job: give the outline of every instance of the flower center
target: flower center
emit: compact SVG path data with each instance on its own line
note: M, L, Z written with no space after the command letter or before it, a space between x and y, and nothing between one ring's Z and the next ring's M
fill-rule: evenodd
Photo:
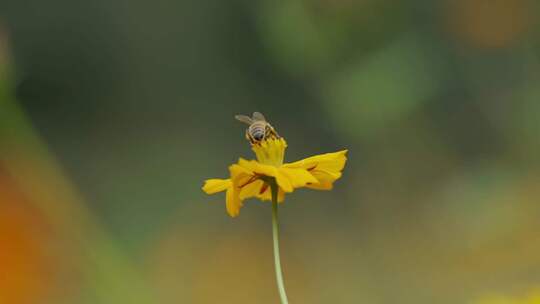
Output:
M252 149L255 153L258 161L263 164L272 166L279 167L283 164L284 159L284 155L287 145L286 141L282 138L269 138L258 143L252 144Z

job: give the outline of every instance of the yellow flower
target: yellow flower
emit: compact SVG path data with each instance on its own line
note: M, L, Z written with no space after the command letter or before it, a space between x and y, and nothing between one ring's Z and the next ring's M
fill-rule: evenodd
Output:
M228 214L233 217L237 216L244 200L252 197L267 201L271 200L271 194L270 183L275 181L278 187L278 202L284 202L285 193L290 193L299 188L305 187L320 190L330 190L336 180L340 178L346 161L347 150L310 157L293 163L283 164L284 156L287 143L283 138L270 138L251 146L257 157L257 161L251 160L239 159L238 163L229 166L230 179L208 179L202 189L209 195L226 190L226 205Z

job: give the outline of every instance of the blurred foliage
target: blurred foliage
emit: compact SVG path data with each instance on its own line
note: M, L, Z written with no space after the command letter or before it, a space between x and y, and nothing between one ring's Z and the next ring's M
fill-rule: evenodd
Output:
M226 174L225 163L253 156L243 137L243 126L233 121L233 114L262 111L289 143L288 159L344 148L350 149L350 162L333 192L301 192L282 207L283 259L286 283L292 303L536 303L533 290L540 282L539 206L540 160L540 34L538 2L530 0L378 1L371 0L213 1L52 1L6 1L0 2L0 270L0 303L275 303L277 299L272 271L269 204L248 201L241 217L231 220L224 211L224 197L208 197L200 191L203 179Z

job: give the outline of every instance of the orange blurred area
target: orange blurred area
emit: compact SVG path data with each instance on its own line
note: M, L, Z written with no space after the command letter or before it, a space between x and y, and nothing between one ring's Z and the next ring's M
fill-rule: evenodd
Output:
M5 170L0 165L0 303L20 304L43 303L51 294L56 286L55 278L58 271L59 261L50 247L51 241L54 236L52 229L41 213L32 206L21 192Z
M467 45L480 48L495 48L508 47L524 38L527 33L531 31L531 27L536 21L532 12L536 6L535 1L525 0L448 0L447 5L446 17L448 20L450 29L458 39Z

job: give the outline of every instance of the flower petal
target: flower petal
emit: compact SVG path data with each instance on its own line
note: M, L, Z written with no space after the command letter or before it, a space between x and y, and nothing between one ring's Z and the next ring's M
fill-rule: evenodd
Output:
M308 188L316 190L332 190L333 188L333 182L323 181L321 182L315 183L307 185L305 186Z
M318 181L311 173L304 169L282 167L278 169L280 173L288 178L293 188L298 188L305 187L306 185L314 183L318 183Z
M231 217L236 217L239 213L241 207L242 207L243 203L240 199L237 192L233 187L227 189L226 196L226 209L228 213Z
M332 153L328 153L314 156L292 163L282 165L285 167L292 168L302 168L310 170L314 167L332 172L340 172L344 167L345 163L347 159L346 155L349 150L344 150Z
M272 199L271 195L271 191L270 187L265 188L267 189L261 189L264 190L264 191L256 197L264 201L271 201ZM281 203L284 201L285 197L285 192L280 188L278 191L278 202Z
M248 161L240 159L238 165L251 172L255 175L262 176L274 177L279 187L286 192L292 192L294 189L292 184L288 177L280 172L278 168L274 166L262 164L254 160Z
M280 189L287 193L293 192L294 190L293 186L289 178L284 174L278 171L275 176L276 181Z
M234 164L229 167L229 169L231 177L234 176L249 176L253 175L253 173L250 167L245 165L246 163L250 163L250 161L247 161L241 158L240 158L237 164Z
M230 179L210 179L206 180L204 185L202 188L203 191L208 194L213 194L227 190L228 188L232 186L232 183Z
M232 165L240 168L231 167L231 175L240 175L244 173L250 176L256 175L257 176L263 176L274 177L280 189L287 193L293 192L295 188L299 188L304 187L310 184L320 183L318 179L304 168L299 167L295 168L290 168L285 166L281 167L277 167L269 165L262 164L254 160L249 161L242 159L240 159L237 165ZM251 183L250 178L243 178L241 182L235 183L242 187L246 184Z
M321 190L328 190L332 189L332 184L342 176L341 172L345 165L347 158L346 156L347 150L337 152L324 154L311 157L292 163L283 165L284 168L302 168L308 171L317 179L318 183L307 184L306 187Z
M252 169L257 175L262 175L271 177L275 178L278 185L283 191L289 193L295 191L291 180L287 175L280 171L280 168L269 165L262 164L256 161L251 161L249 165Z
M247 170L257 175L262 175L266 176L275 177L277 172L277 168L274 166L262 164L255 160L247 161L243 159L240 159L238 164Z
M240 200L244 200L248 198L255 197L257 197L265 185L263 181L259 179L256 180L242 187L240 190L239 196Z
M235 188L240 188L244 185L248 184L254 178L254 174L252 171L245 167L238 164L234 164L229 167L232 182ZM239 163L243 161L246 162L245 160L241 159L240 159Z
M205 180L205 184L202 188L204 192L208 194L212 194L226 190L226 207L228 214L232 217L236 217L239 213L240 207L242 207L242 201L239 197L238 193L234 189L232 179L210 179L206 181Z

